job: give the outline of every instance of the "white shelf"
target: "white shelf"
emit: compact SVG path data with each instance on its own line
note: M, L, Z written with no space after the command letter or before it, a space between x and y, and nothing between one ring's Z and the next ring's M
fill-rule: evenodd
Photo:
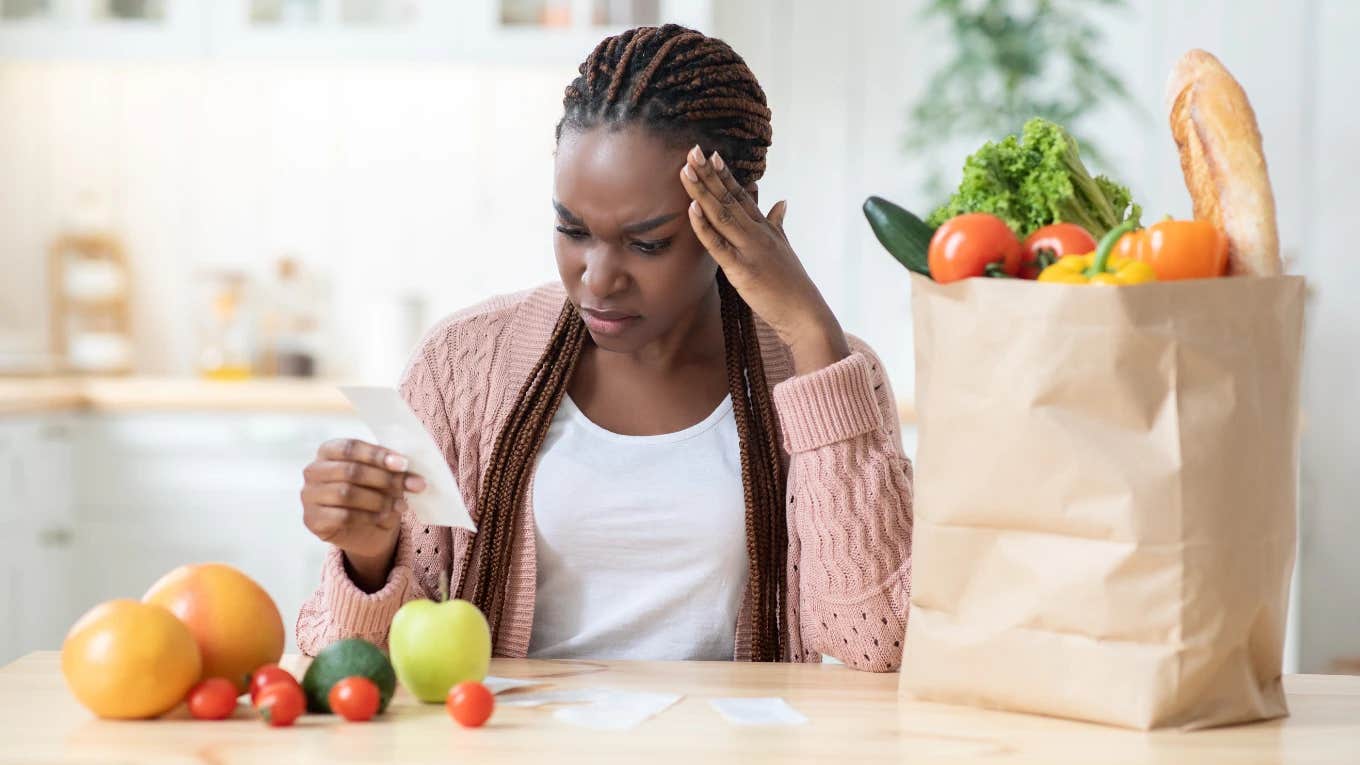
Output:
M706 31L712 27L712 0L654 0L657 16L623 17L625 23L596 25L596 0L556 0L570 4L570 14L561 26L539 26L502 23L501 0L184 0L161 0L151 5L161 10L159 17L142 20L107 18L107 0L50 0L46 14L24 19L0 19L0 59L107 59L348 60L465 60L505 63L578 63L602 38L640 23L675 22Z
M99 0L50 0L48 16L14 21L0 18L0 59L149 59L198 57L203 54L205 47L204 3L200 0L163 0L163 17L159 19L112 19L99 12L107 4Z

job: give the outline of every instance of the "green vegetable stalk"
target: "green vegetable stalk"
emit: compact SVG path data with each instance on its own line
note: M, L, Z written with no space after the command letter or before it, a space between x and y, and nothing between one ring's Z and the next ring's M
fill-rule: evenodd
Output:
M988 142L965 161L963 181L947 204L934 211L926 222L935 227L957 215L973 212L986 212L1000 217L1022 238L1041 226L1057 222L1070 222L1081 226L1098 239L1125 220L1138 220L1142 209L1132 202L1130 190L1103 176L1092 177L1080 159L1076 142L1061 126L1037 117L1025 123L1021 137L1010 136L999 142Z

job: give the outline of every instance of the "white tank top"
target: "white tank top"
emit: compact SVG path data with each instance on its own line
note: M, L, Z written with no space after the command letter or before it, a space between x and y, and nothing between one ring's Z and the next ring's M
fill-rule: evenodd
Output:
M730 660L733 656L736 621L747 577L744 499L737 434L730 395L705 420L681 431L657 436L625 436L608 431L592 422L565 396L539 453L533 484L533 507L536 530L537 570L535 609L529 651L530 657L660 660Z

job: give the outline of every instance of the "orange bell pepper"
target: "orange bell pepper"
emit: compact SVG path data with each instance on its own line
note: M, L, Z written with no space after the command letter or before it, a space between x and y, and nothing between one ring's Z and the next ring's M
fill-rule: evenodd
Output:
M1122 237L1116 248L1117 255L1147 263L1154 271L1159 281L1218 277L1224 274L1228 260L1228 240L1221 230L1208 221L1168 219L1141 230L1128 233Z

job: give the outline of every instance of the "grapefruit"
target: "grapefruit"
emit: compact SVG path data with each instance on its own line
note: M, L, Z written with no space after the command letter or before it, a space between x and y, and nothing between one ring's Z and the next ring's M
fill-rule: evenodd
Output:
M165 607L185 624L197 642L202 655L204 677L223 677L232 682L240 693L247 690L250 675L262 665L278 662L282 654L285 637L283 622L277 607L267 592L247 575L226 564L211 563L181 566L158 580L143 597L143 601Z
M162 606L121 599L100 604L76 621L64 641L61 653L62 672L68 686L79 702L100 717L115 719L138 719L156 717L175 707L200 678L201 664L199 649L187 626Z

